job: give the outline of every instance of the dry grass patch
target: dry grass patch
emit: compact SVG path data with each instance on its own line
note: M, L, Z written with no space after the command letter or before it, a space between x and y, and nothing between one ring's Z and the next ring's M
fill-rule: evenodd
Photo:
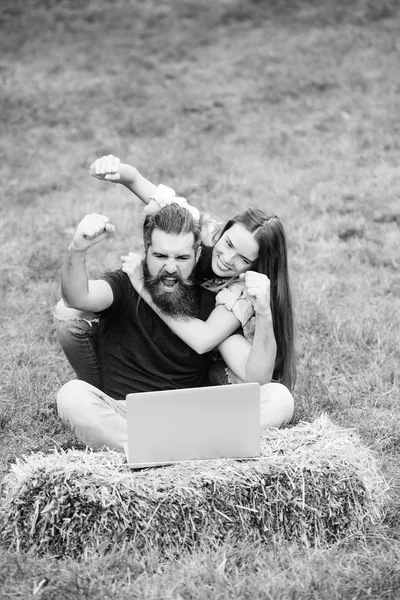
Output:
M114 452L54 451L50 454L34 454L17 461L4 481L0 520L4 540L10 549L21 551L33 550L39 555L85 557L127 547L137 556L155 547L162 555L177 554L205 543L213 547L227 540L252 542L284 539L310 546L321 547L365 530L380 519L387 486L379 471L373 454L360 441L353 431L337 427L325 415L311 423L301 422L297 427L263 432L261 458L253 461L220 460L196 462L134 472L129 470L122 455Z

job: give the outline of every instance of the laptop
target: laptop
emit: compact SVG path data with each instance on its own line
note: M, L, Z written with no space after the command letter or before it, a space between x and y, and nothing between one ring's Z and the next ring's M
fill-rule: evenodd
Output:
M141 468L190 461L229 458L241 459L258 457L260 452L260 387L258 383L243 383L232 385L225 385L128 394L126 398L128 435L127 463L132 468Z

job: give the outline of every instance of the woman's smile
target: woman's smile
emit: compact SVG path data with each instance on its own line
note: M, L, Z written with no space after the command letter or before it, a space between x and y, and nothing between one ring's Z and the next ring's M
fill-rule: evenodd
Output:
M217 276L222 277L236 276L250 269L252 265L258 256L259 246L253 235L241 223L236 223L226 231L224 233L214 247L212 257L212 269Z
M231 270L231 267L227 266L221 257L221 255L217 255L218 267L219 265L220 270L224 271L228 271Z

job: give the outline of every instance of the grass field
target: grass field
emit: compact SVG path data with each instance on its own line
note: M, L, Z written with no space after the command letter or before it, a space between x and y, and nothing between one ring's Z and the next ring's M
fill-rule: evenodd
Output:
M0 351L0 479L15 459L29 452L77 443L55 412L55 393L73 374L56 341L52 325L52 307L60 296L59 270L75 225L88 211L109 215L116 227L116 236L90 253L89 267L92 274L120 266L120 254L139 248L142 213L138 202L122 187L101 183L87 175L92 160L110 152L133 164L152 181L167 183L198 206L228 217L251 204L280 215L288 235L297 329L298 380L295 392L296 409L293 423L327 412L335 423L356 429L378 456L391 489L384 522L364 535L323 550L305 550L294 545L221 547L161 562L155 552L136 562L124 551L89 561L55 560L15 554L0 547L0 598L5 599L207 599L394 599L400 597L400 406L400 0L221 0L212 3L205 0L87 0L2 0L0 4L0 172L2 181L0 267L1 306Z

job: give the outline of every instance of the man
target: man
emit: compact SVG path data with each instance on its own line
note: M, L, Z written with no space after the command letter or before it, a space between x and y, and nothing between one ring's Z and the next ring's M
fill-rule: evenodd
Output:
M66 308L58 305L55 316L59 333L84 324L88 333L98 320L97 347L92 347L93 373L99 366L100 378L89 378L82 370L84 363L76 352L70 337L68 348L60 335L65 352L79 378L65 384L58 393L57 400L59 414L81 441L94 448L107 447L123 452L127 444L127 436L125 396L130 392L197 387L204 384L210 360L210 354L197 354L176 336L134 290L127 275L120 270L107 274L96 280L88 280L85 267L85 259L88 249L102 240L115 229L108 218L100 215L87 215L79 225L69 247L69 255L62 269L62 292ZM200 230L189 211L174 203L145 218L144 229L145 260L144 264L145 284L155 303L165 312L169 311L184 317L188 315L206 319L214 307L214 294L203 288L197 288L193 282L193 274L200 252ZM234 362L244 364L251 359L252 349L242 336L239 345L229 349L229 339L222 343L226 349L225 360L231 356L233 362L229 366L235 370ZM293 399L289 391L279 384L267 384L280 388L280 402L288 415L292 408ZM81 331L76 331L76 338L81 343L84 339Z

